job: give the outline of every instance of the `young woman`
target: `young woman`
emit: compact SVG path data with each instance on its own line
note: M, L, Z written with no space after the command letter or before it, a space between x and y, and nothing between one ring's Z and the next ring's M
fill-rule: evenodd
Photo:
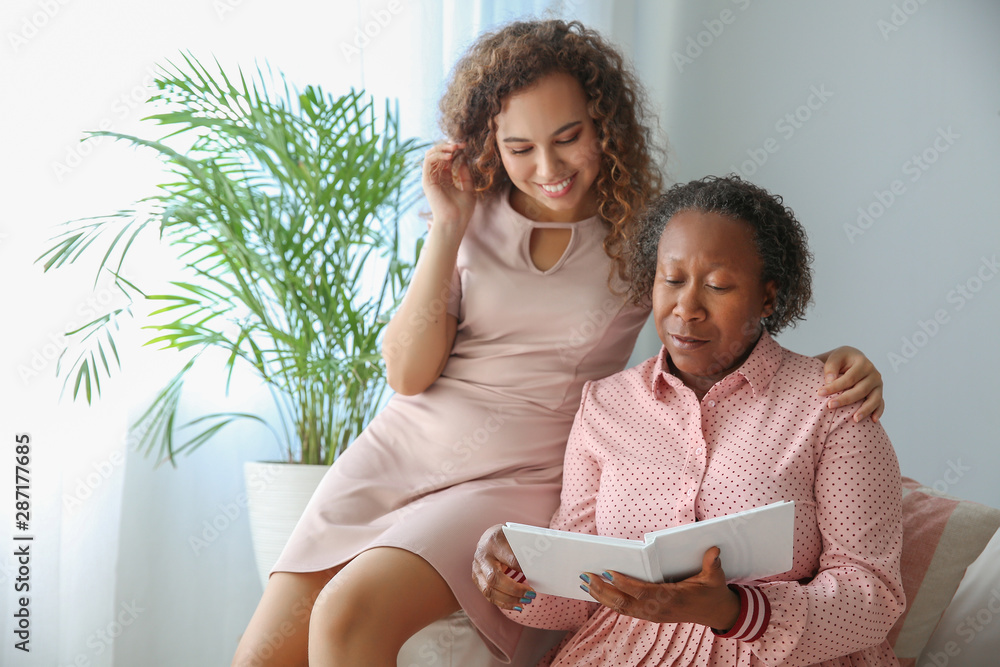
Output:
M422 183L433 215L427 240L403 303L387 328L383 348L390 386L398 393L326 475L273 571L261 601L237 650L233 665L238 665L369 665L393 665L402 642L426 625L463 607L496 655L512 655L520 630L479 594L468 573L476 543L485 528L502 520L547 525L558 504L564 449L584 382L622 370L650 309L627 300L622 251L638 212L661 187L653 140L638 85L618 53L595 33L574 22L544 21L511 24L478 40L459 63L441 105L446 141L426 152ZM863 355L848 348L830 356L828 393L850 389L834 400L849 401L870 397L857 418L881 412L881 378Z

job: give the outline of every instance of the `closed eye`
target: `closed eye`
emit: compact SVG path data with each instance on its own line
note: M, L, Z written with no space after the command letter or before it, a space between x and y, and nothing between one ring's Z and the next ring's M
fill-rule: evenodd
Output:
M571 144L578 140L580 133L578 133L571 138L556 141L555 143L559 145L566 145ZM529 146L529 147L518 149L511 148L509 152L513 155L521 155L530 152L533 148Z

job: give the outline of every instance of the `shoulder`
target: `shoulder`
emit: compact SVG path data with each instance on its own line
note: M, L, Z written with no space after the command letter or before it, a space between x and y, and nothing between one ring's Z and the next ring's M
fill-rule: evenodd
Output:
M791 351L781 346L781 361L772 380L772 389L788 397L792 396L821 408L828 399L816 393L824 385L823 362L818 359Z
M511 224L510 205L506 201L506 194L487 193L479 195L462 243L465 246L481 245L492 246L507 246L517 235L516 225Z
M781 346L781 364L777 373L797 379L822 382L824 363L819 359L792 351Z
M484 259L496 254L498 248L508 248L513 241L513 233L509 224L503 224L505 216L499 195L487 193L479 196L460 245L457 264L460 271L465 271L473 267L481 270L487 264L494 264Z
M471 223L473 225L498 218L505 217L509 217L509 211L512 211L509 201L509 193L506 188L498 192L492 192L480 193L477 199Z
M584 387L582 400L585 405L589 401L604 403L626 399L632 399L650 394L653 378L656 371L658 358L654 356L636 365L609 376L587 382Z
M835 431L868 434L864 437L875 437L870 431L877 431L884 437L882 426L867 419L860 423L854 422L853 417L861 401L831 409L827 406L830 396L822 396L817 393L825 383L824 372L824 362L816 358L796 353L782 348L783 355L781 364L772 382L771 390L775 399L788 407L793 407L802 416L809 415L808 420L824 424L827 432Z

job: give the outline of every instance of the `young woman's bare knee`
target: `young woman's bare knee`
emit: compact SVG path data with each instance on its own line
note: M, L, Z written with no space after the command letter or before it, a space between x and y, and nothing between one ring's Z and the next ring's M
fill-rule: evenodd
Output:
M447 583L427 561L411 552L386 546L365 551L345 566L323 589L314 606L309 629L309 666L316 667L356 664L393 666L402 643L423 627L458 610L459 606Z
M324 571L307 573L276 572L270 577L261 600L246 630L241 638L232 662L232 667L307 666L308 633L309 621L316 598L338 569Z

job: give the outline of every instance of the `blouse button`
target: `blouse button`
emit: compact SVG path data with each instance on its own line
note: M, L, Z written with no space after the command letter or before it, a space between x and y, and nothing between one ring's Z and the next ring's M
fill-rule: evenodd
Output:
M696 449L696 454L700 456L703 452L704 451L703 448L700 447Z
M690 488L687 490L687 494L689 497L694 495L695 491L695 489L694 488Z
M716 403L713 399L708 402L708 406L711 407L715 407Z

